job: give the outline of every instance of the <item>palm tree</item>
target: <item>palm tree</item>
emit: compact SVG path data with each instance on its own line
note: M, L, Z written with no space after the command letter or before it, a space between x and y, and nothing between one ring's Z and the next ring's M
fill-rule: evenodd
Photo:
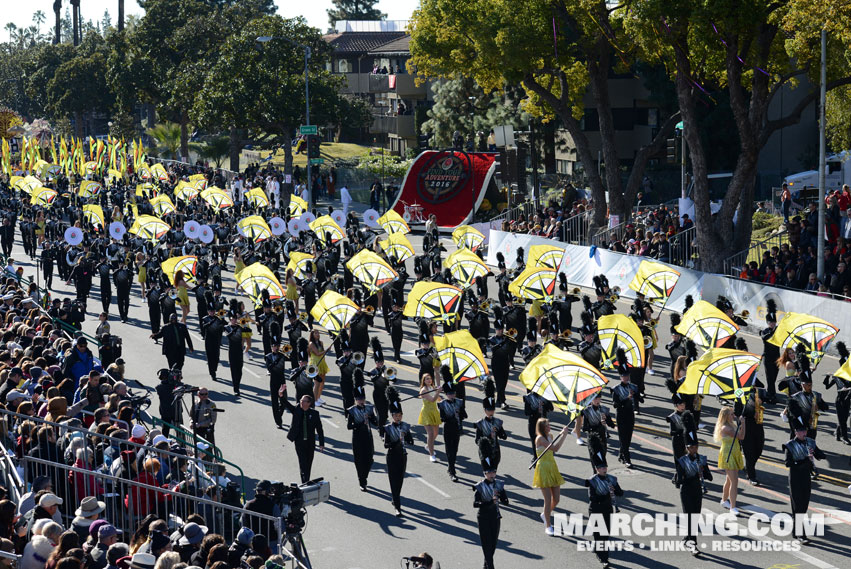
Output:
M151 128L147 129L146 133L157 142L157 152L162 155L167 154L169 158L176 159L178 150L180 146L180 124L169 122L164 122L158 124Z
M5 25L5 29L9 32L10 39L9 40L11 44L13 40L13 34L17 28L17 27L14 23L10 22Z
M36 26L37 33L40 37L40 27L42 23L46 20L46 14L41 10L37 10L33 15L32 20Z
M190 144L191 148L197 153L200 158L215 162L216 168L220 168L225 158L229 155L230 147L230 142L229 137L217 136L209 139L203 144Z

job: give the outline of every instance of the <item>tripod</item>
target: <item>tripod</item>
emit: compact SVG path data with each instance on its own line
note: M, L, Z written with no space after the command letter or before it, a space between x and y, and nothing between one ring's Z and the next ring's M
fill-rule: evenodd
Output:
M299 566L306 569L312 569L312 568L302 534L298 532L296 533L292 533L286 532L284 539L284 550L288 552L291 558L295 559Z

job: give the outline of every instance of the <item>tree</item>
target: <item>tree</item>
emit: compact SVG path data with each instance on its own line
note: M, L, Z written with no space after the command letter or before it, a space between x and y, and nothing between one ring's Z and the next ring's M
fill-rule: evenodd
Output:
M378 0L332 0L334 8L327 10L331 27L335 26L336 21L351 20L383 20L388 16L374 7Z
M501 89L506 84L522 84L530 98L525 107L531 115L547 120L557 115L572 139L596 204L605 204L608 190L608 209L628 219L649 159L660 152L678 119L672 109L663 109L659 129L650 143L640 148L634 158L626 185L622 181L608 80L614 72L632 71L640 54L606 0L528 0L519 4L508 0L471 0L462 4L452 0L425 0L413 16L410 67L415 67L420 77L453 77L460 73L470 75L487 92ZM598 118L602 155L605 165L605 183L598 172L588 136L582 125L586 93L590 94ZM593 224L600 226L605 223L607 207L596 207ZM552 43L541 38L554 38Z
M434 134L432 145L440 147L451 147L453 132L458 131L467 139L475 132L482 132L486 135L494 126L508 124L517 127L528 124L530 117L520 107L520 100L512 97L512 89L498 90L487 93L470 77L459 76L439 82L435 87L434 104L428 111L428 119L422 124L422 132Z
M100 23L102 32L105 36L107 32L112 26L111 17L108 10L105 10Z
M217 168L221 168L222 163L229 154L230 148L230 138L227 136L216 136L211 138L202 144L192 144L192 149L197 153L200 158L215 162Z
M17 26L13 23L9 22L5 25L5 29L8 31L9 35L9 39L10 45L13 41L13 35L16 30L17 30Z
M180 125L172 122L162 122L146 130L146 134L152 138L156 143L156 151L162 156L166 156L171 159L177 159L177 154L181 144L181 130Z
M848 111L851 106L851 87L845 86L832 90L827 94L826 113L826 121L828 145L835 152L851 149L851 115Z
M851 16L851 6L843 0L826 0L816 3L806 0L742 0L734 3L681 0L642 0L631 4L624 23L645 49L646 54L667 66L675 76L675 86L691 160L694 182L695 219L699 252L704 270L719 271L726 257L750 246L756 171L760 153L773 133L800 121L802 113L818 99L819 37L823 25L832 39L829 43L828 90L851 84L848 57L851 35L845 24ZM715 90L724 90L728 95L738 137L738 157L720 211L715 215L711 214L708 177L708 160L714 149L705 143L698 127L698 108ZM795 87L803 76L809 76L811 86L791 111L784 116L769 118L768 109L775 96L786 86Z
M36 27L36 32L39 37L40 35L40 27L46 20L46 16L43 10L37 10L33 15L32 20Z

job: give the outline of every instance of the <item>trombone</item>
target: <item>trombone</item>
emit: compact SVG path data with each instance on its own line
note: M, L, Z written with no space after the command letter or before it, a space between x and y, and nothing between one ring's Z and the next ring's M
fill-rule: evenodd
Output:
M293 352L293 348L292 344L288 343L284 344L282 344L279 348L279 352L285 355L289 355Z
M509 328L509 329L505 331L504 335L513 341L516 341L516 337L518 333L517 329L515 328Z
M309 317L308 313L306 312L300 312L298 315L298 321L304 323L308 321Z
M365 360L365 356L363 352L357 351L359 352L354 352L352 355L352 362L357 366L362 365Z
M749 311L745 309L742 313L738 314L734 314L734 316L741 318L743 320L749 320Z
M361 307L361 311L364 312L369 315L373 315L375 311L375 307L371 305L368 305L364 307Z
M279 314L283 312L284 310L284 306L281 304L276 304L272 309L274 313Z

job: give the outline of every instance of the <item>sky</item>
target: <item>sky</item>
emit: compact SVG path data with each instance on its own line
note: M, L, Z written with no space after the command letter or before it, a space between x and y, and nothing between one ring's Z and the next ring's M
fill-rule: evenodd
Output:
M3 5L0 15L0 37L8 42L8 32L4 29L9 21L20 27L29 27L32 23L32 16L38 10L45 12L46 20L42 27L43 31L50 26L53 19L53 0L30 0L26 2L15 0L0 0ZM310 25L317 27L324 32L329 25L326 10L332 6L331 0L275 0L280 15L287 17L304 16ZM407 20L418 5L420 0L379 0L376 6L392 20ZM109 10L114 24L117 10L117 0L82 0L80 5L84 20L101 21L105 10ZM135 0L125 0L125 14L142 15L142 10ZM70 9L70 0L64 0L62 10L63 16L66 6Z

